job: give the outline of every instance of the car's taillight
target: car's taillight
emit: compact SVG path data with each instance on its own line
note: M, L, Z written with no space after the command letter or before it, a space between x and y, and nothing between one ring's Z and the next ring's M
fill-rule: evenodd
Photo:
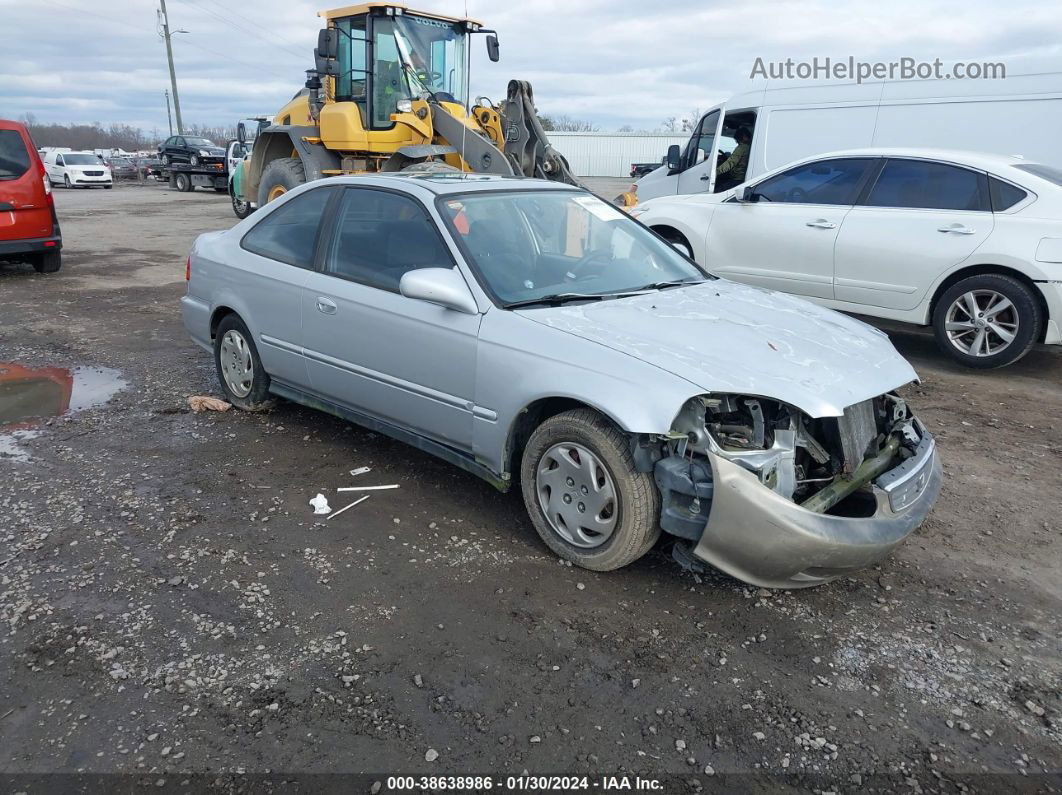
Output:
M189 256L186 261L186 281L190 281L191 269L191 261Z
M52 194L51 185L44 168L43 163L40 163L40 173L43 185L47 204L54 207L54 197Z

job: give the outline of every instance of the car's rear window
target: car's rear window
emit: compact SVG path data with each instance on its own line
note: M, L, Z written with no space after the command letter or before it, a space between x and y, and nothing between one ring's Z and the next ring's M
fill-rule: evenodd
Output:
M29 153L19 132L15 130L0 130L0 180L13 179L20 177L29 169L30 163Z
M1053 167L1040 164L1021 164L1013 166L1015 168L1027 172L1062 187L1062 170Z

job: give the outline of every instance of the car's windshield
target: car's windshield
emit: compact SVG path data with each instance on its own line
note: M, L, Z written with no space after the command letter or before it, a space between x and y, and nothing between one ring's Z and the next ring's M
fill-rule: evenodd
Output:
M212 147L216 146L211 140L200 137L185 137L185 141L188 146Z
M603 296L656 288L665 283L701 281L709 277L690 261L617 208L585 192L549 190L522 191L470 193L440 197L440 211L486 286L504 305L559 296L576 301L578 296Z
M82 154L64 153L63 158L66 165L101 165L101 160L93 154Z

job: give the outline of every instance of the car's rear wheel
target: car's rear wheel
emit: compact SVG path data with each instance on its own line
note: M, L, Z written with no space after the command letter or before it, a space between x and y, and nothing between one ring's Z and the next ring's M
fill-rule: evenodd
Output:
M59 271L61 267L61 252L58 250L34 254L31 260L32 267L39 273L53 273Z
M1043 314L1036 296L1028 286L1013 277L1001 274L983 274L965 278L948 288L937 301L933 316L933 327L938 344L944 352L963 365L980 369L990 369L1011 364L1026 355L1040 337L1043 323Z
M261 207L291 190L298 187L306 182L304 166L298 158L278 158L269 163L263 172L259 187L258 205Z
M220 321L214 338L215 361L219 380L228 401L242 410L256 411L268 408L271 404L269 397L270 376L264 370L251 334L240 317L235 314L228 314Z
M638 472L635 468L627 437L601 415L591 409L576 409L550 417L532 433L524 450L521 465L522 491L526 507L537 532L549 548L561 557L587 569L605 571L622 567L643 556L660 536L659 517L660 499L651 474Z

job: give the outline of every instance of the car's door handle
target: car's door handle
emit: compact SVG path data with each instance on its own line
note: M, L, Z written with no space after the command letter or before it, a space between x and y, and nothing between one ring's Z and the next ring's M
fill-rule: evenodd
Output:
M711 172L710 172L703 174L700 178L700 180L705 181L709 180L712 176Z
M975 234L977 230L958 224L956 225L939 227L937 231L943 233L949 233L967 235Z
M806 226L814 228L825 229L832 229L836 228L836 224L820 218L816 220L807 222Z
M337 310L337 305L331 300L327 298L318 296L316 300L316 306L317 310L325 314L336 314Z

